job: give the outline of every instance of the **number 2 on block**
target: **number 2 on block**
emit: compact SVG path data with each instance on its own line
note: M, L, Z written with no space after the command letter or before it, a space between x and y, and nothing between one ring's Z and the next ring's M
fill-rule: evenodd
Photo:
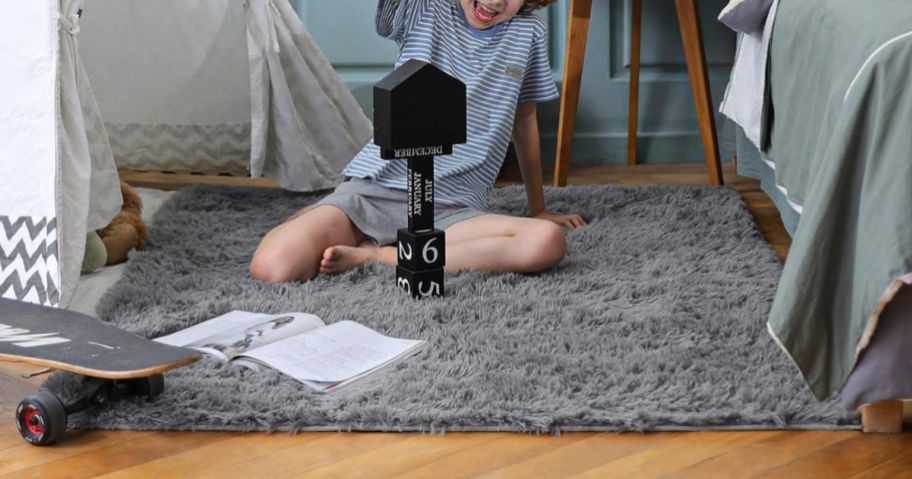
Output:
M399 242L398 251L399 249L399 258L406 260L411 260L413 255L411 245L403 242Z

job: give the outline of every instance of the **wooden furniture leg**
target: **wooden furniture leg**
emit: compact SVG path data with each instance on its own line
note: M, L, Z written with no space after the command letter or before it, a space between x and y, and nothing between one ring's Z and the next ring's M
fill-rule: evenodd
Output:
M572 155L573 141L580 94L580 89L591 15L592 0L571 0L568 30L568 38L565 55L564 72L562 91L562 102L560 112L553 184L557 186L566 186L569 167Z
M638 119L641 54L642 26L642 0L632 0L631 25L630 79L629 113L628 120L629 124L628 135L627 161L628 165L637 165Z
M900 433L903 429L903 403L899 400L888 400L867 405L861 408L863 429L864 433Z
M675 0L691 82L705 153L711 183L716 186L722 186L723 180L717 134L704 48L702 40L702 33L696 0Z

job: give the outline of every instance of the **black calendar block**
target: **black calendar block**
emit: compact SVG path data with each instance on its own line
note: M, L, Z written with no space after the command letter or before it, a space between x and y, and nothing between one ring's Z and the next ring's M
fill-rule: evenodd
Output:
M426 232L413 232L404 228L398 230L397 250L398 256L398 264L413 271L424 271L443 268L445 264L446 253L445 246L445 233L437 228Z
M429 297L443 297L445 293L444 288L444 269L439 269L416 272L398 265L396 276L397 286L416 299L421 299Z
M381 149L381 157L388 160L427 156L439 156L452 154L452 145L467 143L467 87L463 82L432 65L418 60L410 60L383 79L374 86L374 141Z
M397 281L399 287L406 290L414 297L444 296L445 234L435 229L434 199L435 193L434 157L452 155L454 145L467 143L467 89L463 82L430 64L411 59L374 86L374 142L380 148L381 158L388 160L407 160L408 188L408 229L399 231Z
M432 157L408 158L407 180L408 184L408 203L407 208L408 226L411 231L422 231L434 229L435 214L434 209L434 190L435 186L434 173L434 163Z

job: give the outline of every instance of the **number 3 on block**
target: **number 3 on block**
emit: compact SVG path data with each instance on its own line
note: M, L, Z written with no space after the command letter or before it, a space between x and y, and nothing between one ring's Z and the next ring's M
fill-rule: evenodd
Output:
M407 278L403 277L399 277L398 279L397 277L398 288L403 289L406 293L411 294L411 286Z

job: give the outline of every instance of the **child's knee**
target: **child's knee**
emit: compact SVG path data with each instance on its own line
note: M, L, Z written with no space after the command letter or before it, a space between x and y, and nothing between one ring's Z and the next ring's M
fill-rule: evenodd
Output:
M556 265L562 261L566 255L567 249L567 241L564 232L561 227L553 223L549 223L544 234L545 249L549 252L548 256L551 261L552 265Z
M295 258L277 249L259 250L255 253L250 265L250 275L255 279L271 283L283 283L311 279L316 276L318 271L316 267L302 266L301 261L295 261Z
M544 221L538 225L534 233L530 235L531 261L530 269L536 271L546 269L554 266L558 264L564 259L567 249L567 242L564 234L561 228L557 225L553 223Z

